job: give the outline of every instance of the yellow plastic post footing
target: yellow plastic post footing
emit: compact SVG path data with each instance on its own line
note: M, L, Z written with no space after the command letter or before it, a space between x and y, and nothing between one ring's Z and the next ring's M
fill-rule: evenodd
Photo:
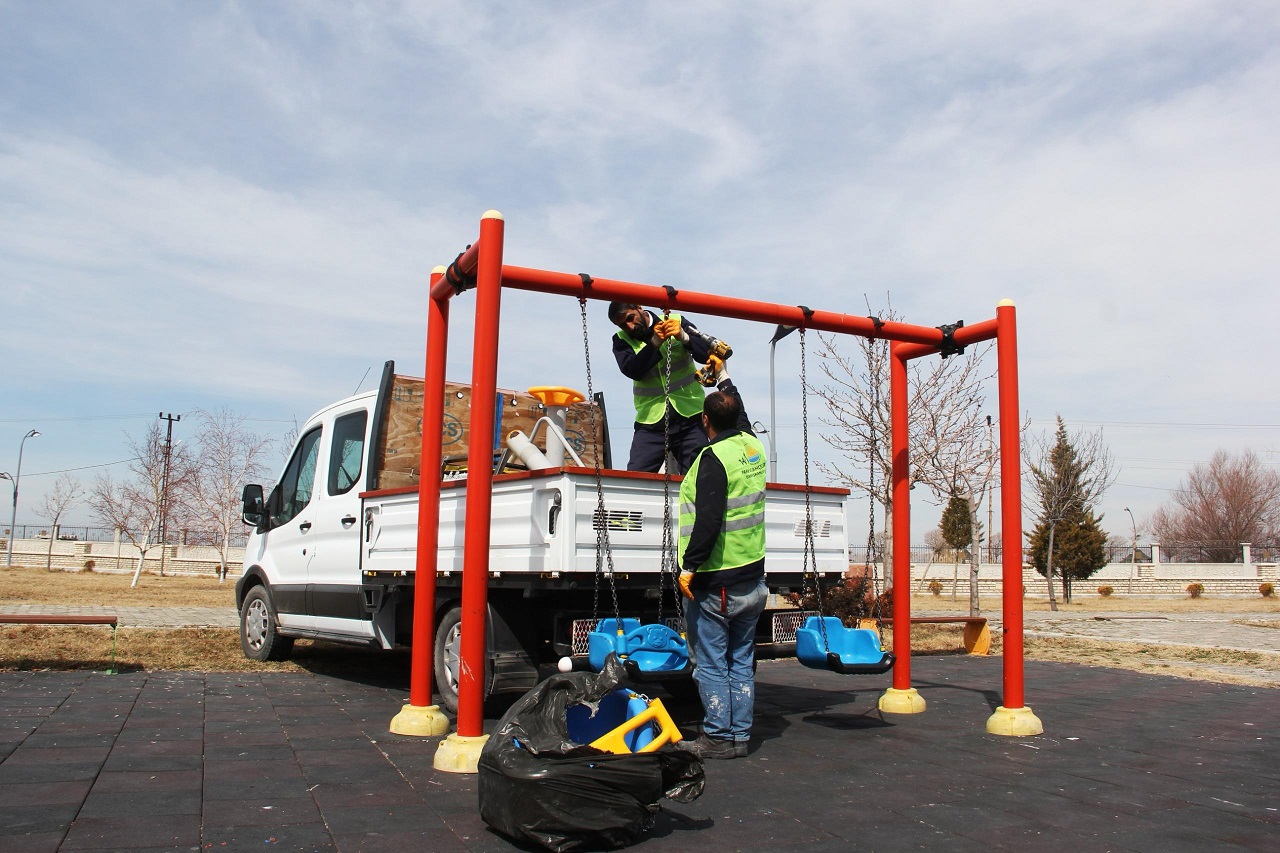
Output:
M880 711L886 713L909 714L923 713L926 709L926 703L915 688L910 688L903 690L889 687L879 700L878 707Z
M450 724L448 718L440 711L438 705L418 706L406 704L398 714L394 716L390 724L390 731L396 734L423 737L433 737L447 734Z
M455 733L445 738L438 748L433 761L434 769L444 772L464 774L474 774L478 772L478 760L484 745L488 739L489 735L473 736L461 736Z
M539 399L545 406L567 406L585 400L585 396L577 390L562 386L533 386L527 389L528 393Z
M1042 734L1044 730L1042 721L1028 707L1016 708L1006 708L1000 705L988 720L986 726L987 733L1008 736L1030 736Z

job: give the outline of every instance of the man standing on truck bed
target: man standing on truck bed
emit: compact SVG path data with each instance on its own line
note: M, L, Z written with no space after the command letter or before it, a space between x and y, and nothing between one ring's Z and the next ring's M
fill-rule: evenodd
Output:
M607 315L619 329L613 339L612 351L623 374L632 380L636 419L627 470L657 472L663 464L664 446L668 445L676 460L677 474L687 471L698 453L708 442L701 421L704 394L698 382L709 385L715 384L714 368L697 371L695 363L706 363L714 355L723 361L733 352L726 344L703 334L686 319L675 313L664 318L635 304L611 301ZM671 360L669 386L665 393L667 358ZM669 423L664 426L664 412L669 407Z
M680 746L703 758L726 759L747 756L753 718L755 630L769 595L765 580L765 520L766 458L763 446L753 433L740 396L720 361L713 356L711 363L721 390L707 396L701 419L711 443L699 454L679 488L679 586L688 600L685 610L690 642L696 660L694 676L705 712L702 735L694 741L682 741Z

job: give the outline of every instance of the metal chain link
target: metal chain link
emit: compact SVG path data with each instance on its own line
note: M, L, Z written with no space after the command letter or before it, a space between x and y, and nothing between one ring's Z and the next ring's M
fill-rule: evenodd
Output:
M664 340L664 373L662 377L664 396L663 426L664 430L663 474L663 501L664 517L660 564L657 616L658 623L663 624L663 600L669 579L673 602L677 613L681 612L677 596L674 562L674 544L672 534L671 501L670 495L671 473L669 469L671 452L670 417L671 412L670 391L674 344L668 344ZM664 308L664 321L670 317L670 308ZM667 572L673 573L670 579Z
M800 330L801 379L802 387L802 431L805 509L805 527L802 563L802 598L809 588L808 579L812 577L812 590L817 600L820 630L822 635L824 649L830 650L825 621L825 610L820 577L817 566L810 493L810 467L808 413L808 394L806 352L806 331L802 326Z
M873 601L871 615L875 622L878 636L882 647L884 642L877 569L878 561L875 551L875 474L877 463L879 411L880 401L878 372L873 371L869 378L872 393L871 446L869 450L868 513L868 538L865 552L867 564L871 572Z
M599 622L599 593L600 579L604 566L607 561L609 583L617 628L621 628L622 620L614 575L614 565L608 533L608 520L604 500L600 462L601 450L596 424L596 408L595 404L585 297L579 297L583 335L589 407L589 427L592 434L594 471L597 499L596 518L597 536L595 570L593 589L592 620Z

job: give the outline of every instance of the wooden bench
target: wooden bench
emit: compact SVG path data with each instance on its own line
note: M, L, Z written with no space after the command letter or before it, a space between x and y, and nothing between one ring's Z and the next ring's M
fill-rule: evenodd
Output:
M979 616L947 616L943 617L911 617L910 621L912 625L921 624L951 624L964 623L963 643L967 653L977 655L986 655L990 653L991 641L987 618ZM886 624L892 624L892 617L881 620Z
M118 616L114 615L18 614L0 614L0 624L27 624L65 626L109 625L112 629L111 667L107 670L107 674L117 674L115 662L116 648L116 641L118 630Z

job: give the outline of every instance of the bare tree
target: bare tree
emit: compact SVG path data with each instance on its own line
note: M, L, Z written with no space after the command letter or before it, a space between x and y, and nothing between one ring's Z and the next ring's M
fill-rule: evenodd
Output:
M139 556L130 586L136 588L148 551L158 544L152 537L157 535L161 516L165 506L165 479L166 443L164 434L157 421L149 427L145 436L140 440L126 434L126 443L134 457L128 462L129 478L118 482L108 473L101 476L91 490L88 502L100 523L114 528L139 550ZM183 494L192 471L190 452L184 444L175 444L169 449L169 511L180 510L181 501L173 498Z
M821 369L827 381L820 387L810 384L809 389L823 400L828 414L819 420L832 430L821 437L845 458L841 463L816 463L820 471L831 480L855 491L860 491L883 507L885 546L883 555L886 577L892 560L891 414L888 389L890 369L889 342L859 337L856 356L847 356L836 346L841 336L818 334ZM983 370L983 360L991 345L971 346L964 355L912 360L908 366L908 415L912 464L910 475L912 485L923 483L931 489L940 503L954 494L958 482L972 493L991 465L982 443L985 432L983 384L994 374ZM880 316L888 322L902 319L891 307Z
M224 581L228 572L228 551L233 535L241 529L241 495L244 484L261 480L266 473L265 460L271 440L246 428L244 417L224 408L213 412L202 410L196 412L198 453L193 474L186 485L185 503L190 512L188 525L203 540L213 544L220 549L219 579Z
M1024 450L1028 498L1039 508L1039 524L1047 529L1046 579L1051 610L1057 610L1053 581L1054 536L1058 525L1070 519L1090 514L1115 479L1117 473L1111 451L1103 440L1101 430L1095 433L1081 430L1069 435L1060 414L1053 437L1041 436L1025 443Z
M1149 524L1158 541L1172 553L1191 545L1198 545L1203 558L1211 562L1233 562L1241 558L1241 543L1274 543L1280 535L1280 472L1268 468L1252 450L1245 449L1236 456L1222 450L1215 452L1207 463L1197 464L1172 496L1171 505L1158 507Z
M50 570L53 546L57 538L60 519L67 511L81 502L84 497L84 488L80 481L67 473L63 473L55 482L51 490L45 494L36 508L37 515L50 521L51 530L45 568Z

